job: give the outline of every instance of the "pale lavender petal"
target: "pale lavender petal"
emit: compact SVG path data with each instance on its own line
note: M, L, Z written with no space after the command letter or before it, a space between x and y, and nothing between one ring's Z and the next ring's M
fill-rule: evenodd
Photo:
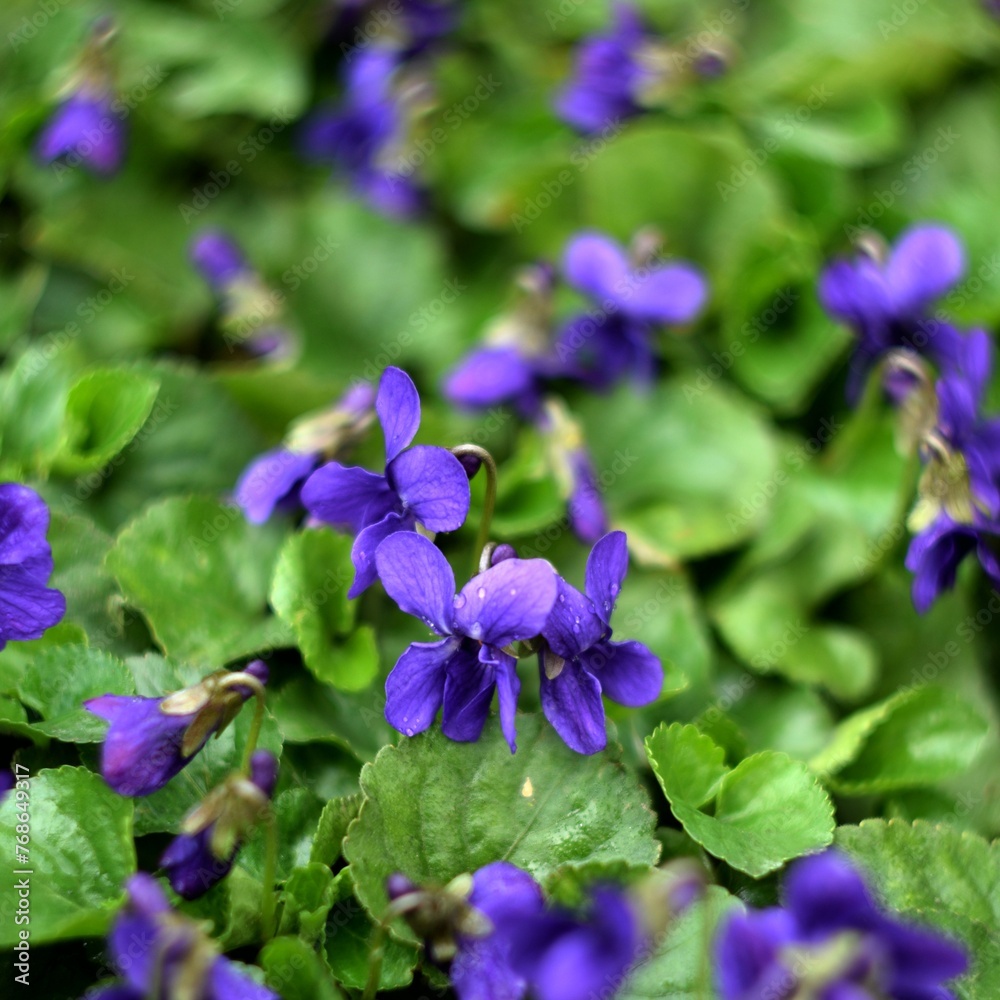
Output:
M311 515L344 531L358 533L375 520L380 520L396 503L395 497L385 477L358 467L346 467L336 462L330 462L315 471L306 482L301 491L302 502ZM382 507L386 508L373 518L372 513Z
M586 593L593 603L597 613L606 624L610 624L611 617L625 577L628 569L628 560L627 537L623 531L613 531L606 535L596 543L588 558L586 572Z
M352 547L352 561L355 568L355 578L348 592L348 598L354 599L370 586L378 578L376 558L380 545L391 536L398 533L411 534L415 524L411 516L392 513L363 529L357 536Z
M639 707L655 701L661 693L664 674L661 662L645 645L636 641L599 643L581 655L581 662L598 680L603 694L618 703L630 707Z
M386 694L385 719L398 731L408 736L424 731L432 724L442 703L447 667L458 649L460 640L449 638L433 643L413 643L402 654L387 678L385 688Z
M411 442L419 427L421 413L419 396L411 378L399 368L391 366L385 369L381 378L375 406L384 433L387 465Z
M611 239L599 233L589 232L576 236L566 248L563 265L566 279L572 286L598 300L608 299L617 303L620 297L619 288L629 281L629 268L627 259L621 248Z
M454 617L457 632L502 648L514 641L531 638L541 633L556 598L557 588L556 576L550 564L540 559L508 559L479 574L467 583L456 599Z
M580 754L593 754L606 748L605 714L599 681L576 661L567 661L555 678L549 678L543 668L540 675L540 699L544 714L566 744Z
M647 321L663 323L684 323L694 319L704 305L707 297L707 284L702 274L693 266L686 264L669 264L651 271L643 280L630 284L627 292L622 295L623 309L634 318Z
M960 280L966 268L965 252L955 233L945 227L933 225L919 225L907 230L896 243L886 266L886 279L894 308L901 313L916 312L944 294Z
M408 449L397 456L387 468L387 477L404 505L427 530L436 532L457 530L464 522L470 506L470 488L467 473L458 458L446 449L435 446L418 445Z
M418 618L439 634L450 635L453 631L455 588L454 574L443 554L431 541L415 532L400 532L391 536L379 546L375 556L379 577L386 591L404 612Z

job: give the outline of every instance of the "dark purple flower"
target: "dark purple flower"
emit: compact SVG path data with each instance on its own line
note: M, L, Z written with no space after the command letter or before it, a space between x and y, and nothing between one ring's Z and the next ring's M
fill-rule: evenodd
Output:
M212 792L185 820L181 833L171 843L160 859L160 866L164 869L172 887L182 897L189 900L198 898L228 874L238 851L246 837L261 819L273 795L277 779L277 760L271 752L259 749L251 756L249 777L239 774L234 775Z
M398 83L404 54L402 50L371 46L349 63L345 94L337 111L317 113L307 125L303 140L304 154L311 159L333 165L349 178L355 190L377 210L389 216L406 218L416 214L423 205L423 195L407 165L399 162L399 154L408 132L410 113Z
M458 950L449 970L449 976L459 1000L518 1000L526 994L527 982L512 968L511 940L510 933L520 921L541 914L544 908L544 900L538 883L526 872L506 862L499 861L485 866L474 873L468 903L487 918L491 928L488 934L480 936L459 935L457 939Z
M628 4L616 3L614 9L614 25L610 33L589 38L579 46L573 78L556 97L555 108L560 118L583 134L595 133L611 125L638 115L643 111L640 101L644 88L654 80L654 74L643 64L642 51L649 41L637 12Z
M516 641L534 638L542 631L556 598L557 584L553 568L543 560L506 559L470 580L456 597L454 575L443 555L428 539L414 533L400 533L379 544L376 556L379 575L387 592L404 612L419 618L443 639L430 643L412 643L402 655L386 680L386 720L407 737L428 729L443 705L442 732L457 741L477 741L488 716L494 690L498 690L501 727L513 753L515 749L515 710L520 687L515 658L503 648Z
M116 918L108 937L111 964L117 969L123 981L87 995L102 1000L146 1000L150 998L189 996L204 1000L280 1000L277 994L255 982L235 964L215 952L210 940L203 935L196 924L172 910L160 884L148 874L140 872L130 878L126 885L128 900Z
M539 1000L591 1000L595 997L611 997L621 985L639 956L645 940L640 917L626 895L619 889L609 886L592 889L589 910L582 915L559 909L524 914L504 928L513 970L527 981L531 996Z
M953 993L942 985L965 972L969 963L962 947L937 933L906 924L880 911L856 869L835 850L798 861L790 870L784 885L784 907L731 915L720 929L715 946L717 980L723 1000L756 1000L762 996L793 997L802 982L801 973L809 976L810 994L833 1000L857 1000L874 995L892 1000L953 1000ZM793 949L798 959L792 964L789 949ZM822 968L822 982L816 979Z
M82 89L70 97L57 109L39 137L37 148L39 158L48 163L64 157L71 165L81 163L97 174L111 175L120 168L124 154L125 130L123 122L113 109L114 98L110 91L99 89Z
M626 534L616 530L604 536L592 549L586 567L586 596L558 577L558 594L542 632L548 647L540 655L542 710L570 749L590 755L606 747L605 715L602 694L623 705L637 707L655 700L662 690L663 670L659 659L645 646L637 641L611 642L610 619L628 567Z
M251 523L264 523L276 512L295 512L301 507L301 489L311 474L329 457L354 440L367 426L373 412L375 396L373 388L366 382L353 387L330 409L299 423L293 430L286 444L260 455L245 469L236 485L234 499Z
M23 641L36 639L62 619L66 611L66 601L62 593L46 586L53 569L51 549L45 537L50 518L48 508L39 495L27 487L16 483L0 483L0 650L10 641Z
M470 482L459 459L442 447L420 445L408 447L420 424L420 399L412 380L400 368L388 367L381 377L375 408L384 433L386 456L385 473L380 475L358 467L346 467L331 461L312 474L302 489L302 501L311 516L357 536L351 553L356 575L348 595L355 598L377 578L375 554L380 542L397 532L412 532L418 524L433 532L454 531L463 525L470 506Z
M110 723L102 750L101 770L106 783L119 794L134 797L149 795L161 788L185 767L214 733L219 732L233 719L252 692L248 686L226 684L227 672L219 672L193 686L161 698L106 694L84 702L87 709ZM256 659L242 670L265 685L269 671L262 661Z
M633 265L617 243L600 233L585 232L571 240L564 255L563 270L569 284L595 301L596 313L577 316L567 323L558 336L554 352L566 376L584 380L598 387L608 386L626 373L647 382L654 372L654 358L651 344L652 326L659 324L679 324L691 321L698 315L707 298L707 285L699 271L688 263Z
M945 227L923 224L911 228L902 234L884 263L869 253L862 253L852 260L840 259L827 266L821 275L818 292L821 304L831 316L850 325L858 337L848 382L848 396L853 402L858 399L872 368L892 349L906 349L926 357L939 366L944 366L953 359L960 346L961 334L950 325L927 315L928 308L960 280L966 266L964 250L956 235Z

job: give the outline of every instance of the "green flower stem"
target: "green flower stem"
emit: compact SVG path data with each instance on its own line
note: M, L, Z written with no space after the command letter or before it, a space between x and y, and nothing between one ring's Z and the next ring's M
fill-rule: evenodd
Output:
M276 877L278 846L278 837L275 811L268 805L264 821L266 842L265 843L265 857L262 881L262 892L261 923L263 942L265 943L271 939L275 932L274 922L275 918L274 882Z
M256 700L255 705L255 711L241 763L241 771L249 777L250 771L250 759L257 746L264 718L266 699L265 689L257 678L245 672L232 672L220 681L220 688L230 688L239 686L250 688Z
M474 444L462 444L450 450L457 458L465 455L477 457L482 463L486 472L486 490L479 530L473 555L471 576L476 576L480 571L480 558L489 540L490 529L496 503L498 474L495 460L487 450Z
M374 1000L381 978L381 973L384 957L386 940L391 922L406 911L408 895L390 903L382 919L375 929L369 951L369 974L363 994L362 1000Z

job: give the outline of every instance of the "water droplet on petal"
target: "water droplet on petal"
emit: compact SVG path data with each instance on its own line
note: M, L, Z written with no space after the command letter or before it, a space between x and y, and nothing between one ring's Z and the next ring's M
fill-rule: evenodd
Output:
M471 638L478 640L482 637L483 632L483 628L480 622L477 621L472 623L469 632Z
M560 593L558 597L559 602L564 603L565 601L565 595L561 593Z
M414 735L414 730L411 728L406 728L404 731L406 736L411 737L415 736Z
M484 587L480 587L477 592L479 599L485 599L486 595L486 591Z
M517 592L516 588L511 588L510 591L510 596L516 596Z
M617 583L612 583L610 589L612 596L617 596L620 591L620 585Z
M467 602L465 596L460 594L455 596L453 604L456 609L460 609L465 606Z

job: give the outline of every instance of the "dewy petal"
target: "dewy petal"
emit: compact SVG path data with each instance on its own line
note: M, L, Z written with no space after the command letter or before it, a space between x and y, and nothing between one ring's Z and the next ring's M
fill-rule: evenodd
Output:
M309 477L301 491L302 502L311 515L342 530L357 533L389 512L395 503L395 497L385 476L357 467L345 467L335 461L322 466ZM373 512L381 511L376 518Z
M645 321L664 323L685 323L694 319L704 305L707 297L707 284L701 273L693 265L677 263L664 266L653 270L640 282L630 278L627 290L621 293L622 308L633 318Z
M570 749L582 754L592 754L603 750L607 744L604 709L599 681L576 660L566 662L556 677L550 679L543 668L540 672L540 698L543 713Z
M523 398L536 396L536 373L533 364L513 347L488 347L473 351L448 375L443 388L444 395L455 405L470 408L485 408L506 403L520 403Z
M50 558L51 552L46 536L49 520L49 511L44 501L36 492L25 486L15 483L2 483L0 487L0 565L18 564L32 557L45 556Z
M605 622L597 615L591 600L560 577L557 580L557 597L541 633L552 650L564 659L574 658L600 640L605 630Z
M588 558L586 570L586 593L593 603L597 613L608 626L628 568L627 536L621 531L611 531L595 544Z
M419 396L411 378L401 369L391 366L385 369L380 381L375 406L385 439L387 466L411 442L419 427L421 413Z
M317 466L319 460L315 454L297 454L282 447L260 455L244 471L236 485L234 497L236 502L244 511L247 520L256 524L265 523L278 506L294 498L297 490L306 480Z
M498 650L493 650L493 655L496 661L496 681L501 729L512 753L516 752L516 707L521 685L516 668L516 661L513 656Z
M381 544L391 536L398 533L412 533L414 522L411 516L398 514L389 512L385 517L361 531L356 538L352 547L352 561L355 568L355 577L348 592L349 599L356 598L373 583L377 577L376 555Z
M598 680L603 694L619 704L631 707L639 707L657 700L662 689L664 673L661 661L644 645L636 641L599 643L581 655L581 662Z
M477 575L465 585L455 601L454 621L456 632L498 647L503 647L514 641L531 638L540 634L555 602L557 591L556 575L550 564L540 559L508 559Z
M966 267L965 253L960 241L952 231L942 226L932 225L918 225L907 230L895 244L885 269L890 297L896 312L904 314L917 312L944 294L961 279Z
M572 239L565 250L563 265L565 276L569 284L599 301L608 299L616 303L620 297L619 288L629 280L629 268L626 255L617 243L602 234L594 232L585 232Z
M235 963L220 955L212 963L208 978L208 990L204 1000L282 1000L278 995L264 986L257 983Z
M494 663L482 661L487 648L482 646L478 657L474 643L463 643L449 663L444 690L442 721L442 731L448 738L463 742L477 741L487 720L496 684L497 669Z
M66 613L66 601L64 595L58 590L46 587L38 578L38 569L47 570L50 560L40 556L20 566L0 566L0 650L9 640L22 641L40 638L46 630L59 622Z
M454 575L449 564L438 548L426 538L414 532L401 532L390 537L379 546L376 555L378 574L387 593L404 612L418 618L439 634L448 635L452 633L455 595Z
M159 710L162 699L108 694L85 701L85 708L110 722L102 751L101 772L108 785L119 794L134 797L148 795L160 789L193 758L182 756L181 747L185 731L192 722L193 715L169 715ZM206 742L211 733L205 735Z
M468 477L459 459L446 449L435 446L419 445L410 448L398 455L387 468L387 476L406 509L412 512L418 522L433 532L457 530L464 522L470 507L470 489Z
M413 643L405 650L388 676L385 687L386 692L385 719L399 732L412 736L429 728L441 707L448 664L458 649L458 640L450 638L433 643Z

